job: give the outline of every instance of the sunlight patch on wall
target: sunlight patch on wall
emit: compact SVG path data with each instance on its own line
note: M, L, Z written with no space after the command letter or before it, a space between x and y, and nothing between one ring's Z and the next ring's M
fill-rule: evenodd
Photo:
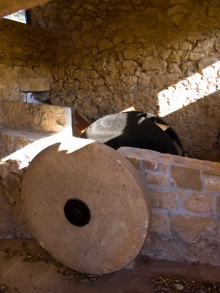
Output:
M159 114L160 117L163 117L182 108L219 90L220 90L220 61L219 61L209 66L197 73L183 80L172 86L168 87L168 89L162 91L158 94Z
M4 16L4 18L19 22L23 23L27 23L27 18L26 11L24 10L20 10L16 12L6 16Z

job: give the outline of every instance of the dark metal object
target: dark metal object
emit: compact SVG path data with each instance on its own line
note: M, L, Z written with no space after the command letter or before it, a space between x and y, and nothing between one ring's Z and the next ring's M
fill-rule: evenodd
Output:
M179 139L175 133L163 120L148 113L137 111L133 111L131 112L125 112L109 115L99 119L90 125L80 138L88 138L105 144L115 149L124 146L154 150L163 153L167 153L177 155L183 155L183 149Z
M88 207L83 201L76 199L71 199L67 201L64 207L64 213L68 221L73 225L80 227L82 227L88 224L90 220L91 216L91 215L90 211Z

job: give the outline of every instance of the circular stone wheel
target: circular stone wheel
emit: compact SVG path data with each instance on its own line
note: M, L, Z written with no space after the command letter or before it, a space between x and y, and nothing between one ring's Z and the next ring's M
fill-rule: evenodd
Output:
M83 272L93 274L104 274L113 272L126 266L137 256L145 239L149 226L151 215L151 205L143 182L137 170L121 154L107 146L87 139L68 138L67 146L63 143L49 146L37 155L30 164L25 174L22 187L22 202L24 214L29 227L37 241L57 259L70 268Z

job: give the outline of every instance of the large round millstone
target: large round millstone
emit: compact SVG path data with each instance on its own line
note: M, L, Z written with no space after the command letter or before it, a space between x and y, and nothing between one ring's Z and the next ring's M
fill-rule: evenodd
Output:
M106 274L121 269L134 259L139 252L148 231L151 215L151 205L143 182L137 170L121 154L107 146L90 140L74 138L68 140L66 148L65 143L53 145L45 149L34 158L27 169L22 186L22 204L27 222L34 236L42 246L61 262L69 267L82 272L97 274Z

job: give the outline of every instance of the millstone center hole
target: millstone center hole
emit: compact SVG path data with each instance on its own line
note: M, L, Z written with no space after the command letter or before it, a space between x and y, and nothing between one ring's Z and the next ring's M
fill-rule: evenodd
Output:
M69 199L66 203L64 207L64 213L67 219L71 224L75 226L82 227L88 224L90 220L91 216L90 210L86 204L82 201L77 199Z

